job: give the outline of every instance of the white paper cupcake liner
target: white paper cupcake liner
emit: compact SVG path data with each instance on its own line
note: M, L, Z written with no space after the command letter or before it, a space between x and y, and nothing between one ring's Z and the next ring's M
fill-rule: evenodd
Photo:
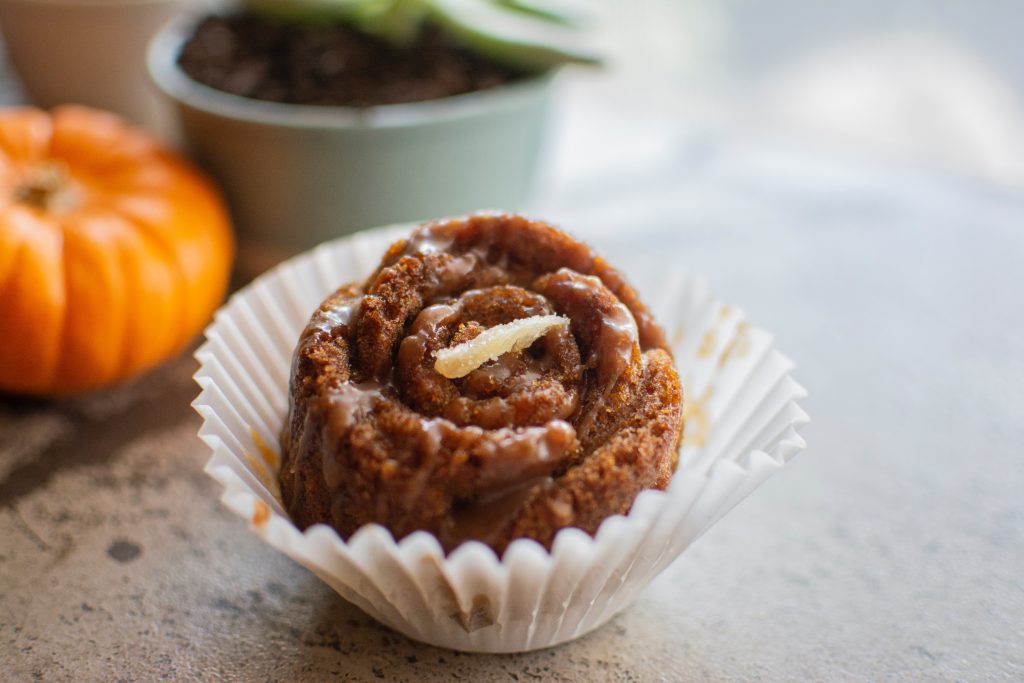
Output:
M287 412L289 363L300 331L317 305L341 284L366 278L391 242L408 232L411 226L391 226L332 241L280 265L234 295L206 330L207 341L195 354L201 365L195 379L203 389L193 405L204 419L199 435L214 450L205 470L224 487L222 502L244 518L264 540L314 572L346 599L380 621L414 639L461 651L516 652L551 646L581 636L609 620L702 533L805 446L797 431L809 419L797 403L806 393L789 375L794 365L774 348L771 334L745 323L741 312L717 302L704 281L677 269L658 285L659 297L645 297L671 337L686 396L686 424L680 464L667 490L641 492L628 515L608 518L594 537L572 527L558 533L550 553L532 540L515 540L500 559L481 542L465 543L446 557L434 536L419 531L397 543L384 527L369 524L345 542L333 529L319 524L302 533L292 524L280 503L276 472L279 465L278 438Z

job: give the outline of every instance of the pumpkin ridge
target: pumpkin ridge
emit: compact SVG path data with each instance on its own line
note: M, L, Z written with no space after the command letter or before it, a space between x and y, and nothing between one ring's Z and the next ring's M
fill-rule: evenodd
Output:
M62 343L61 336L65 323L68 297L65 285L66 276L62 266L60 273L60 281L52 291L58 294L59 301L56 305L60 308L55 312L55 318L59 320L58 338L52 348L52 352L41 356L32 365L34 371L40 373L26 383L22 374L19 390L28 391L39 391L49 387L60 363ZM40 238L25 237L23 234L19 244L15 251L7 277L0 281L0 296L22 284L17 282L18 277L27 267L26 263L32 260L45 261L45 254L40 258L40 252L46 248L46 244L40 244ZM45 345L37 338L40 333L36 324L31 329L21 330L17 340L13 343L31 347L36 351ZM50 237L60 242L55 251L59 252L63 263L64 236L62 230L54 225ZM43 222L33 210L19 207L31 220ZM19 229L14 229L10 231L16 234Z
M49 157L53 134L53 120L43 112L32 107L14 107L4 110L0 117L0 156L6 157L15 169L25 164L36 163Z
M11 208L0 201L0 235L4 236L0 244L0 301L3 300L4 285L16 275L15 263L20 249L24 246L25 240L18 237L17 231L9 225Z
M58 334L57 351L46 380L45 386L52 387L58 383L60 368L63 364L62 351L69 333L69 326L68 305L70 297L68 290L69 275L68 246L64 225L59 223L58 232L61 243L60 247L61 271L61 289L64 294L64 306L62 311L60 328Z
M142 216L125 212L120 216L126 223L131 231L144 243L151 245L172 274L175 289L180 292L188 290L182 266L177 250L167 241L160 230L149 224ZM168 343L167 348L170 353L177 353L188 341L186 330L187 324L186 305L179 297L174 303L175 309L174 314L175 322L173 339ZM127 366L129 357L125 355L123 361Z
M72 377L71 386L104 386L119 376L121 355L126 344L128 295L126 274L121 266L121 244L115 230L110 227L109 216L93 211L71 215L64 221L65 257L69 274L65 283L68 294L68 333L64 339L58 373ZM86 327L97 330L95 337L85 332ZM97 336L104 336L108 343L99 343ZM86 354L84 358L73 357L74 352ZM89 367L79 367L82 362L90 363Z

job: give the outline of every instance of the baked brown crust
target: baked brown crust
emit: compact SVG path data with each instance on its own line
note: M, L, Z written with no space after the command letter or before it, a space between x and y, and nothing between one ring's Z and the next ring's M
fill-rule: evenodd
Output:
M303 331L293 359L289 416L282 434L284 459L280 477L284 504L299 528L325 522L346 538L367 522L384 525L399 539L417 530L431 531L448 551L467 539L481 540L500 554L513 538L528 537L549 548L558 529L571 525L593 534L605 517L627 512L641 489L666 487L676 466L682 429L682 390L662 333L621 275L586 246L545 223L507 214L481 214L422 225L408 239L394 243L365 284L344 286L325 300ZM571 324L552 329L522 353L508 353L459 379L446 379L433 368L436 351L473 338L485 329L515 319L555 313L567 317Z

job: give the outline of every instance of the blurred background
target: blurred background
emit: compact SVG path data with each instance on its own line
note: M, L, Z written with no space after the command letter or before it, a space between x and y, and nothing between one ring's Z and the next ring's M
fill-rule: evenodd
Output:
M867 0L860 2L824 3L807 0L779 0L769 3L752 0L644 0L610 4L614 17L609 26L616 66L605 86L627 102L642 103L653 110L709 126L736 127L795 138L848 153L952 171L1015 187L1024 185L1024 45L1018 30L1024 23L1024 4L1010 0L983 0L967 3L950 0Z
M588 109L596 98L607 112L615 107L646 111L652 118L664 117L706 131L738 130L774 136L847 154L949 171L1016 188L1024 187L1024 42L1020 38L1024 5L1014 0L863 0L859 2L823 3L810 0L778 0L768 3L751 0L600 0L607 15L602 40L611 56L609 69L589 73L580 69L564 78L571 86L563 104ZM25 99L13 70L6 64L0 77L0 105Z

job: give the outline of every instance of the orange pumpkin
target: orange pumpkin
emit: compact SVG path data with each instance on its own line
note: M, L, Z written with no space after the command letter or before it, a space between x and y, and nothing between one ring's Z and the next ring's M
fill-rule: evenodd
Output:
M0 390L43 395L68 394L112 384L136 374L175 354L197 334L224 296L234 247L227 210L219 193L195 168L148 136L109 114L77 106L64 106L49 114L29 107L0 110Z

